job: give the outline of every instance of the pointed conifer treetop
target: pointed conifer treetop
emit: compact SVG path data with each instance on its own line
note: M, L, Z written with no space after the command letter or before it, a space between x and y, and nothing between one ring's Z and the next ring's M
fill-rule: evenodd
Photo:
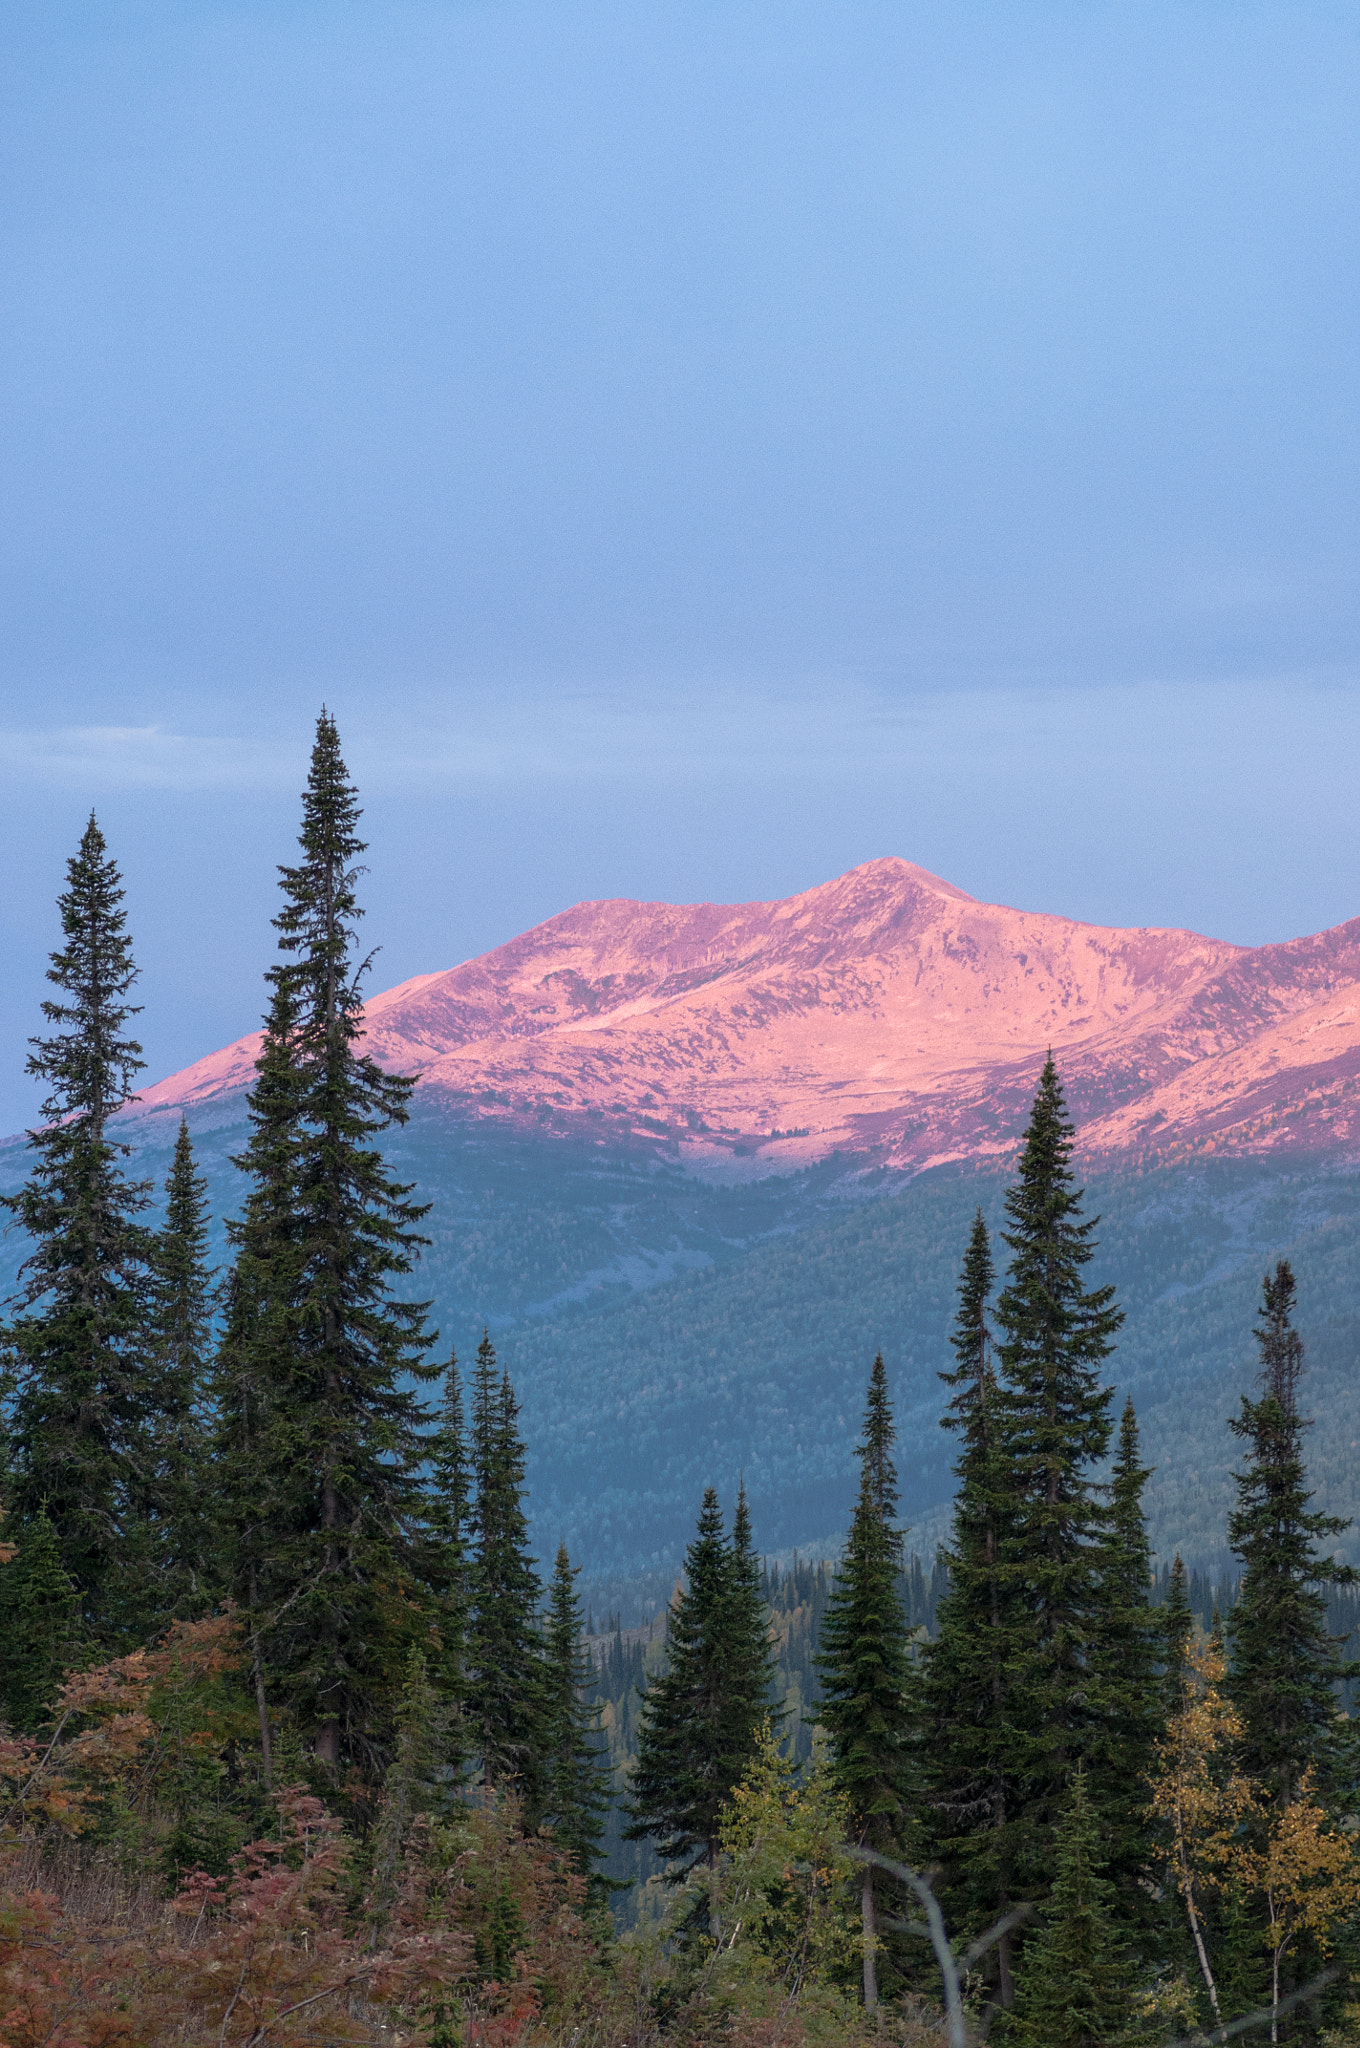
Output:
M1327 1585L1355 1583L1356 1573L1319 1551L1318 1544L1341 1536L1350 1525L1347 1519L1311 1512L1302 1440L1309 1423L1297 1410L1304 1349L1292 1322L1297 1287L1288 1261L1281 1261L1264 1280L1261 1319L1255 1331L1260 1358L1260 1398L1243 1398L1240 1415L1229 1426L1248 1447L1247 1469L1234 1475L1238 1504L1229 1518L1229 1542L1244 1566L1239 1596L1229 1624L1231 1652L1227 1691L1243 1722L1243 1768L1264 1782L1282 1804L1297 1798L1306 1773L1311 1769L1324 1796L1335 1796L1348 1773L1335 1687L1353 1668L1342 1664L1337 1643L1327 1630Z
M408 1591L426 1558L423 1411L408 1383L437 1376L426 1362L425 1304L393 1293L425 1241L415 1228L425 1211L390 1173L375 1139L406 1118L412 1078L386 1074L362 1048L361 986L368 962L356 956L359 809L331 717L322 711L303 806L300 862L280 869L284 905L275 921L282 958L269 970L270 1003L251 1107L251 1142L242 1162L252 1181L244 1217L232 1234L239 1251L224 1353L223 1421L236 1432L232 1518L238 1530L238 1564L253 1580L256 1605L267 1616L269 1681L331 1770L346 1756L365 1770L382 1768L409 1638L422 1622Z
M456 1353L452 1349L444 1373L436 1427L428 1441L430 1468L430 1502L428 1517L431 1531L445 1552L445 1566L451 1583L466 1577L468 1544L471 1524L471 1480L462 1388Z
M1018 1896L1041 1897L1052 1881L1056 1819L1073 1767L1104 1735L1104 1706L1090 1682L1091 1667L1109 1616L1106 1577L1111 1512L1097 1473L1110 1442L1112 1388L1102 1383L1102 1368L1122 1319L1110 1286L1086 1289L1082 1272L1093 1256L1096 1219L1084 1220L1070 1165L1073 1135L1052 1056L1044 1066L1007 1206L1009 1262L1005 1287L997 1303L1000 1426L1004 1445L1002 1566L1015 1596L1007 1611L1007 1777L1024 1788L1023 1803L1014 1810L1012 1879ZM1094 1799L1104 1793L1103 1777L1087 1788Z
M1163 1677L1162 1682L1163 1717L1168 1720L1182 1709L1184 1688L1189 1670L1189 1653L1195 1636L1194 1619L1189 1600L1186 1570L1178 1552L1172 1565L1166 1598L1161 1612Z
M162 1423L158 1469L148 1475L147 1510L154 1523L154 1567L162 1583L166 1613L187 1618L200 1605L213 1575L215 1540L209 1504L212 1490L206 1470L209 1436L205 1413L214 1303L213 1272L207 1265L209 1232L206 1177L198 1173L186 1119L181 1117L166 1189L165 1223L155 1242L154 1308L148 1372L154 1377Z
M1111 1390L1100 1384L1100 1370L1123 1319L1111 1286L1085 1290L1081 1271L1094 1255L1093 1235L1100 1218L1081 1219L1082 1191L1074 1187L1070 1163L1074 1132L1051 1054L1043 1069L1015 1180L1004 1201L1011 1229L1003 1235L1012 1257L995 1316L1002 1331L1001 1357L1012 1391L1009 1406L1023 1473L1040 1515L1046 1510L1054 1551L1099 1529L1103 1520L1094 1491L1082 1485L1077 1475L1104 1457L1109 1445Z
M556 1554L544 1633L544 1698L542 1818L597 1896L603 1900L610 1887L597 1870L610 1800L609 1752L600 1730L594 1664L582 1638L582 1615L575 1584L577 1573L563 1543Z
M508 1376L500 1370L489 1332L483 1332L473 1379L471 1449L475 1494L470 1519L475 1545L468 1576L471 1613L468 1641L468 1708L471 1738L479 1752L485 1785L515 1785L531 1812L538 1804L542 1714L542 1649L537 1619L542 1589L530 1548L525 1496L525 1449L518 1427L518 1408Z
M915 1687L906 1649L906 1624L898 1588L902 1536L895 1524L896 1496L891 1455L895 1434L881 1358L876 1359L868 1387L864 1433L859 1446L860 1486L852 1523L821 1630L816 1660L823 1692L817 1719L830 1735L833 1779L848 1801L861 1840L884 1851L901 1842L907 1799L906 1776Z
M1125 1907L1124 1931L1148 1952L1156 1945L1158 1915L1148 1865L1146 1786L1156 1768L1156 1743L1164 1733L1163 1684L1159 1674L1164 1638L1150 1598L1152 1566L1142 1503L1150 1468L1143 1466L1135 1409L1129 1398L1122 1413L1110 1492L1110 1520L1101 1575L1100 1613L1091 1665L1100 1724L1088 1744L1090 1794L1102 1817L1107 1873Z
M666 1668L647 1686L639 1723L638 1750L631 1777L627 1839L654 1837L659 1854L675 1866L668 1875L676 1882L700 1860L715 1865L719 1847L721 1810L755 1755L760 1729L751 1730L744 1705L756 1688L733 1669L734 1553L725 1539L723 1517L716 1489L706 1488L695 1532L685 1556L685 1583L677 1588L669 1613ZM738 1748L735 1738L749 1731L749 1747ZM733 1713L734 1686L742 1711Z
M1012 1839L1021 1795L1008 1704L1016 1673L1016 1647L1028 1639L1029 1623L1023 1589L1010 1565L1007 1543L1021 1490L1009 1459L987 1316L994 1275L988 1232L980 1209L974 1218L959 1279L958 1308L951 1338L957 1365L940 1377L954 1391L941 1422L958 1434L957 1480L947 1584L937 1607L937 1634L923 1652L923 1824L930 1854L942 1866L938 1884L951 1922L978 1929L1005 1915L1011 1904ZM989 1952L982 1969L995 1975L995 1997L1004 2008L1012 2002L1012 1937L1008 1932Z
M50 1038L33 1037L26 1070L51 1088L40 1110L45 1123L80 1124L91 1137L102 1138L109 1116L135 1098L131 1085L145 1064L140 1043L125 1034L126 1024L142 1010L126 1000L139 977L126 927L121 876L92 812L76 854L68 863L68 887L59 900L64 947L52 955L46 978L68 994L65 1003L46 999L41 1006L45 1020L58 1028ZM120 1143L115 1150L125 1157L132 1148Z
M192 1384L202 1372L210 1345L213 1271L207 1264L209 1233L206 1175L198 1173L187 1121L182 1115L167 1181L165 1220L158 1247L159 1312L157 1333L163 1350L176 1361L185 1384Z
M460 1779L467 1757L466 1709L469 1605L471 1594L471 1475L462 1389L456 1354L452 1349L445 1369L435 1428L427 1441L429 1468L426 1518L428 1554L423 1576L434 1602L437 1646L428 1663L448 1710L443 1724L448 1749L444 1761L454 1781Z
M787 1711L773 1699L776 1665L768 1607L763 1594L760 1560L755 1551L751 1519L744 1481L740 1480L731 1538L731 1577L727 1620L729 1677L727 1747L733 1758L748 1759L756 1753L764 1727L778 1728Z
M128 1000L138 976L127 931L121 878L93 814L67 867L67 885L59 900L63 944L52 956L47 978L62 994L41 1004L49 1035L32 1038L27 1071L45 1085L41 1126L28 1134L34 1166L27 1184L3 1202L34 1243L20 1270L16 1317L6 1335L18 1385L10 1419L13 1503L20 1519L46 1511L63 1568L79 1590L88 1623L110 1644L153 1619L147 1603L144 1523L138 1489L156 1461L159 1419L147 1355L154 1240L138 1219L147 1202L148 1183L130 1180L121 1166L131 1147L109 1134L109 1120L128 1101L143 1058L127 1027L139 1009Z
M1024 1951L1019 1972L1014 2013L1003 2038L1034 2048L1124 2048L1138 2038L1136 2019L1138 1975L1118 1930L1116 1889L1106 1875L1099 1817L1089 1797L1084 1768L1078 1765L1060 1818L1054 1886L1039 1922Z
M892 1545L900 1568L903 1536L896 1526L898 1505L897 1471L892 1455L895 1435L884 1360L881 1351L875 1357L869 1381L861 1456L870 1479L876 1511Z
M990 1353L992 1344L986 1315L995 1278L989 1236L980 1207L975 1214L959 1280L958 1303L951 1341L957 1362L953 1370L940 1373L941 1380L955 1390L942 1421L945 1427L963 1430L968 1442L985 1441L992 1432L995 1380Z

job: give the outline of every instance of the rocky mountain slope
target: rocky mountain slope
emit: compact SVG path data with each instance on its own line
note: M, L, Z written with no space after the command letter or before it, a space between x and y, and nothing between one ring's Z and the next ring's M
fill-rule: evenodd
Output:
M1178 930L1117 930L982 903L904 860L883 858L795 897L769 904L676 906L615 901L581 904L479 959L373 996L366 1013L371 1046L385 1065L422 1074L422 1095L462 1119L553 1133L587 1143L656 1145L705 1178L745 1159L787 1172L838 1151L900 1168L1007 1153L1049 1047L1057 1056L1085 1150L1093 1155L1341 1150L1360 1140L1360 921L1278 945L1246 949ZM258 1041L248 1037L144 1092L142 1115L229 1102L249 1080Z

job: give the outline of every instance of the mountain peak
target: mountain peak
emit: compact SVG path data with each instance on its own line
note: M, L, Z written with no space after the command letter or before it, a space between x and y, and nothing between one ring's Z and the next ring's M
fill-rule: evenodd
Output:
M1108 928L982 902L907 859L885 855L784 900L688 906L612 899L578 904L479 958L376 995L366 1008L369 1046L386 1067L421 1074L417 1103L465 1118L523 1121L539 1132L660 1147L708 1172L738 1154L784 1168L839 1150L905 1166L943 1157L985 1155L1014 1147L1044 1054L1054 1049L1085 1147L1113 1151L1191 1146L1247 1149L1360 1142L1360 921L1308 939L1252 950L1180 930ZM251 1036L145 1092L142 1114L233 1096L250 1080L259 1040Z

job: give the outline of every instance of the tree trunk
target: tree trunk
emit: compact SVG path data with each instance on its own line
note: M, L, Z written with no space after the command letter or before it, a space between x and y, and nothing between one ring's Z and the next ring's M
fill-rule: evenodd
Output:
M1179 1845L1183 1892L1190 1926L1200 1964L1217 2024L1221 2027L1222 2019L1214 1978L1210 1967L1193 1896L1193 1887L1182 1836Z
M876 1967L876 1925L872 1871L867 1865L862 1876L861 1903L863 1934L863 1993L866 2012L875 2010L878 2002L878 1993Z
M1012 1936L1009 1931L1000 1937L997 1944L998 1966L998 1999L1003 2010L1010 2011L1014 2004L1014 1987L1012 1961Z

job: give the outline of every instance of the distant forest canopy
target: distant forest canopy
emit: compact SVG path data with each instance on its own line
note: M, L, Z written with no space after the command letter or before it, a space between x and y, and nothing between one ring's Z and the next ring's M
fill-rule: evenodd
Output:
M911 1543L927 1561L947 1533L951 1487L948 1438L937 1426L960 1239L976 1206L998 1228L1006 1176L946 1166L909 1182L878 1173L851 1199L833 1190L842 1161L817 1174L708 1188L663 1162L579 1153L562 1141L514 1141L428 1115L416 1090L409 1122L383 1138L391 1169L430 1202L416 1279L446 1340L470 1358L487 1322L522 1403L535 1542L548 1552L562 1539L583 1562L586 1598L639 1621L666 1602L702 1485L714 1477L730 1500L740 1471L770 1554L834 1554L854 1483L851 1447L865 1359L883 1349L901 1419L903 1512ZM1262 1271L1283 1255L1297 1273L1314 1429L1309 1463L1320 1506L1345 1517L1360 1508L1354 1447L1360 1440L1360 1182L1341 1164L1220 1159L1083 1173L1088 1213L1100 1216L1094 1272L1116 1285L1126 1316L1111 1369L1137 1405L1150 1465L1149 1528L1161 1564L1180 1552L1215 1577L1233 1569L1223 1538L1232 1495L1224 1425L1252 1369L1251 1323ZM189 1120L198 1167L208 1179L211 1266L230 1265L223 1221L239 1211L246 1185L228 1157L241 1154L248 1134L238 1105L231 1123ZM130 1171L163 1186L179 1122L133 1119L124 1133L138 1147ZM25 1146L0 1147L0 1186L15 1191L27 1171ZM10 1276L24 1252L21 1232L0 1237ZM559 1289L580 1287L583 1298L532 1312ZM712 1263L675 1275L680 1254ZM1338 1540L1355 1560L1353 1532Z
M216 1264L206 1177L182 1119L158 1200L115 1121L138 1077L134 962L118 869L92 816L71 862L31 1070L48 1091L8 1210L27 1247L3 1330L0 1601L0 1977L7 2045L353 2040L709 2047L984 2038L1036 2048L1124 2048L1259 2022L1277 2039L1351 2048L1360 2016L1360 1762L1347 1643L1360 1605L1346 1522L1315 1498L1310 1360L1291 1260L1271 1260L1236 1341L1256 1352L1229 1405L1215 1467L1228 1510L1199 1561L1153 1559L1146 1507L1157 1491L1134 1400L1112 1383L1128 1319L1077 1175L1061 1076L1049 1057L1000 1203L959 1205L976 1183L937 1180L922 1195L954 1272L932 1422L943 1421L954 1493L939 1547L909 1551L901 1510L925 1399L904 1427L882 1352L860 1360L858 1397L804 1410L770 1372L758 1385L815 1465L836 1435L854 1475L834 1556L773 1558L744 1478L728 1511L719 1495L737 1397L730 1360L681 1454L693 1534L647 1622L587 1611L580 1554L561 1541L546 1572L530 1530L531 1449L516 1384L488 1329L467 1356L437 1338L414 1280L434 1209L399 1161L415 1081L383 1070L363 1047L357 798L328 715L319 719L296 862L283 868L262 1046L235 1165L243 1194ZM883 1203L818 1226L838 1314L904 1287ZM665 1469L659 1426L619 1433L617 1408L588 1469ZM625 1329L723 1284L693 1279L615 1306ZM735 1269L771 1289L814 1239ZM602 1418L619 1388L598 1374Z

